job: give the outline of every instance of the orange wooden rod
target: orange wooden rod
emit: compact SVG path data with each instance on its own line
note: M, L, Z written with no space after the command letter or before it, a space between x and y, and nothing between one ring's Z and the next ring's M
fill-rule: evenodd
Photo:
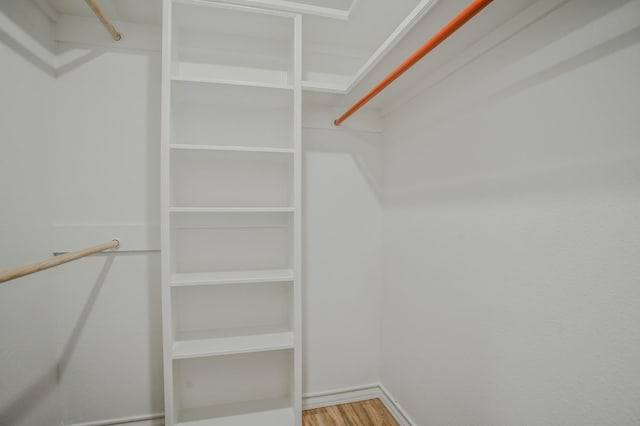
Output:
M409 57L377 85L366 95L356 103L340 117L333 122L337 127L372 99L421 59L459 29L494 0L474 0L471 4L444 27L440 31Z

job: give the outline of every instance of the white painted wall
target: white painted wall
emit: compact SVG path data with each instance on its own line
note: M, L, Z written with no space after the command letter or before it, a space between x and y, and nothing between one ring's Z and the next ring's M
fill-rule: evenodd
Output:
M382 382L418 425L510 425L605 424L628 425L640 423L640 262L640 120L640 62L639 1L633 1L535 52L517 50L538 39L547 25L564 25L558 14L538 23L389 115L386 121L384 160L384 260ZM578 8L589 3L572 2ZM511 63L500 62L520 56Z
M379 379L380 322L381 186L381 133L375 115L356 123L356 130L335 130L330 121L336 111L306 106L304 137L305 154L304 199L305 224L304 308L304 394L316 394L377 383ZM101 235L94 225L151 225L147 232L156 232L158 179L157 114L154 87L158 80L155 55L109 52L95 57L60 77L57 83L56 150L54 229L80 224L88 235ZM157 253L103 256L73 264L57 272L61 351L65 366L61 382L61 396L67 424L162 412L162 389L158 263Z
M3 102L3 137L28 131L36 145L2 144L5 182L21 182L16 186L2 185L4 199L17 200L25 190L30 193L28 209L2 212L3 268L48 256L54 251L70 250L121 236L124 249L157 249L159 176L159 54L94 48L78 52L77 59L58 69L58 76L49 78L3 46L11 77L3 80L13 102ZM48 425L58 417L65 424L100 421L162 412L162 385L158 253L136 253L96 256L33 277L51 284L0 301L8 306L0 315L16 327L2 329L3 348L23 344L19 357L14 350L1 360L2 386L24 389L46 372L47 385L60 403L55 417L46 405L41 414L30 406L37 402L30 393L25 396L30 413L24 425ZM330 123L336 111L305 108L305 249L305 393L314 394L376 383L379 376L381 212L380 205L381 165L380 127L376 117L366 118L359 128L336 131ZM46 294L32 310L23 309L34 294ZM30 233L21 253L16 252L15 242L24 237L22 231ZM3 393L0 400L6 407L18 393ZM37 335L37 339L21 342L25 332ZM10 367L20 360L29 373ZM76 46L62 44L60 51L72 50ZM16 287L5 287L0 291L11 292ZM25 363L27 349L33 354Z
M163 412L162 363L159 267L159 253L137 251L158 249L157 239L159 216L159 118L160 58L158 53L101 51L97 50L57 78L55 89L55 136L53 185L55 200L53 206L54 244L57 251L95 244L117 237L122 238L122 249L135 251L83 260L56 270L59 333L58 338L61 354L60 391L65 423L69 424L158 413ZM79 227L78 235L70 241L70 227ZM105 225L119 230L117 236L104 229Z
M371 384L379 381L381 257L381 138L379 123L375 116L364 113L357 122L337 130L331 123L337 111L305 105L303 132L304 162L303 191L304 204L303 265L303 393L310 395Z
M0 270L21 264L33 262L49 256L52 244L50 220L53 165L50 161L54 146L52 142L53 124L51 113L53 106L54 79L4 45L0 44L0 61L2 68L0 114L0 197L2 204L0 211ZM56 390L56 371L55 306L51 303L55 289L52 275L49 271L0 285L0 425L48 426L58 424L61 418Z

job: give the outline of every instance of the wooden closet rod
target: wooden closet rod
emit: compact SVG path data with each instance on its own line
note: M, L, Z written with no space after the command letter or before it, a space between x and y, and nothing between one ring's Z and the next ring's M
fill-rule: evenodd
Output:
M39 262L11 269L3 271L0 271L0 283L15 279L27 275L60 265L66 263L97 253L110 249L119 247L120 244L118 240L112 240L112 241L92 247L58 256Z
M372 99L415 64L470 20L494 0L474 0L470 5L459 14L421 47L410 56L393 71L379 83L368 93L341 116L337 119L333 121L337 127Z
M107 30L111 35L114 40L117 41L121 40L122 36L115 28L104 14L102 10L96 2L95 0L85 0L94 13L102 23Z

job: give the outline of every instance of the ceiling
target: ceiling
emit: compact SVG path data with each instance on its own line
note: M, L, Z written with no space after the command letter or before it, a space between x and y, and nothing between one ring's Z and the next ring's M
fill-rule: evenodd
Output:
M375 108L384 111L398 99L407 97L421 89L420 84L444 73L446 79L447 67L464 52L472 50L478 42L536 2L536 0L510 0L508 1L494 1L443 43L440 47L429 53L428 57L420 61L368 103L368 107ZM472 0L438 0L429 11L375 67L346 95L319 93L305 93L305 101L345 109L357 101L449 22L469 4ZM548 3L562 2L564 0L548 0Z
M454 78L458 73L466 73L467 77L482 81L497 76L505 68L524 60L535 52L568 35L597 18L619 7L629 0L511 0L507 1L495 1L389 86L369 103L368 107L377 108L384 114L405 103L418 93L429 93L447 80ZM434 7L370 73L348 94L331 100L331 105L344 108L356 102L427 40L469 4L470 0L441 0ZM475 69L471 78L467 68Z
M346 10L354 6L347 21L308 15L304 15L303 35L305 43L321 44L344 49L360 50L369 55L379 46L420 1L418 0L287 0L293 3ZM115 21L124 21L147 24L160 25L162 18L162 0L96 0L108 18ZM85 2L80 0L39 0L47 2L60 14L90 17L95 16Z
M476 43L537 1L535 0L511 0L507 1L494 1L455 33L410 69L372 101L369 105L383 110L397 98L415 91L423 80L429 80L466 51L473 50ZM429 12L403 39L367 77L348 95L340 99L339 103L344 105L354 102L392 71L412 53L418 49L428 40L464 9L468 6L471 0L440 0Z
M162 0L97 0L97 2L109 19L147 24L160 25L162 20ZM59 14L90 17L95 16L91 10L83 0L43 0L50 4Z
M110 19L127 21L148 24L161 24L162 0L97 0L98 3L105 13ZM92 16L85 2L80 0L37 0L47 2L59 13L78 16ZM303 5L315 6L336 9L340 11L348 11L353 6L358 5L358 0L285 0L288 2ZM371 0L364 0L360 3L371 3ZM233 0L220 0L223 2L233 2Z
M315 43L364 50L371 54L375 51L402 21L420 2L419 0L361 0L356 2L347 21L330 19L307 15L303 19L303 37L304 43Z
M455 65L465 53L471 60L484 54L479 42L493 34L496 43L501 43L494 32L501 28L505 40L511 37L505 29L517 26L525 30L528 24L522 17L529 8L564 4L575 5L578 9L574 12L569 6L566 13L580 15L583 3L598 4L618 3L624 0L613 0L605 2L598 0L567 1L563 0L511 0L507 1L495 1L429 55L428 60L421 61L371 102L370 106L383 110L387 109L396 102L422 89L425 84L434 85L464 65ZM307 46L320 45L332 51L355 52L362 57L367 58L372 55L407 16L420 4L421 0L287 0L299 4L333 8L351 11L348 21L309 15L303 16L303 43ZM358 85L346 95L308 92L304 95L314 103L345 107L356 101L469 4L471 0L435 0L435 4L429 11ZM161 0L97 0L109 19L156 25L160 25L162 19ZM46 1L60 14L92 17L92 12L83 0L36 0ZM517 27L512 34L517 34Z

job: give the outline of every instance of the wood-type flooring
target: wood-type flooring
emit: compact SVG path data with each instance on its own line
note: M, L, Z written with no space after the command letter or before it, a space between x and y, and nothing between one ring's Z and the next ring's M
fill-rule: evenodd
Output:
M399 426L399 424L389 412L378 398L370 400L308 410L303 411L303 426Z

